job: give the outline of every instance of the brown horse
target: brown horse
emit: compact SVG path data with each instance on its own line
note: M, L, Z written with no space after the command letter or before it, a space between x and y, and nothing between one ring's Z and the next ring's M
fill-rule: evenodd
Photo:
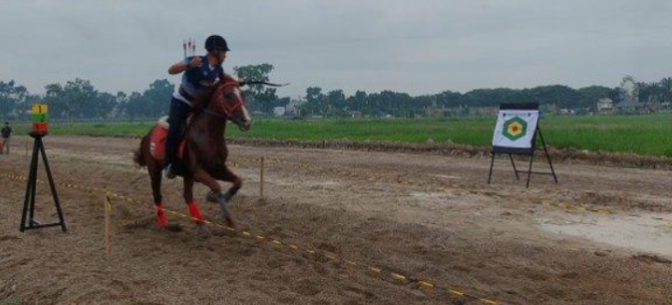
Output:
M227 120L231 121L243 131L249 130L251 126L251 118L245 106L244 98L240 88L245 83L227 79L214 89L205 106L198 107L196 112L191 115L181 147L178 167L183 178L184 189L183 196L193 220L203 230L203 217L193 198L193 185L195 181L201 182L210 188L211 192L207 196L209 201L219 202L222 217L231 228L235 226L227 206L230 199L238 192L242 185L241 179L230 171L225 164L228 156L228 151L224 137ZM163 160L162 153L156 154L164 147L156 147L165 144L165 127L159 123L153 127L147 135L141 140L140 147L135 153L135 162L140 166L147 166L150 177L154 200L157 212L159 226L165 228L168 222L162 200L161 187ZM230 182L234 184L224 193L217 180Z

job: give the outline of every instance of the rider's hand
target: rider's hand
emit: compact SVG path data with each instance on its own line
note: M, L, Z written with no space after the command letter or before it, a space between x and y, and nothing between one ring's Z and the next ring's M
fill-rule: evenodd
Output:
M201 57L197 57L199 56L192 58L192 60L188 63L187 68L188 69L194 68L198 68L202 66L202 62Z

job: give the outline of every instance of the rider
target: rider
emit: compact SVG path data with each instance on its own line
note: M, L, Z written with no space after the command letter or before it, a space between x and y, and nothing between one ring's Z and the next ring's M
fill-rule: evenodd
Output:
M10 139L13 132L13 130L10 126L8 121L5 121L5 125L0 132L2 137L2 145L3 149L0 149L0 154L4 154L3 150L6 150L6 153L9 154L9 149Z
M168 179L173 179L176 175L175 169L177 149L181 141L182 131L185 121L193 109L199 102L208 96L214 85L226 77L222 65L226 58L229 49L226 40L222 37L218 35L212 35L207 38L205 42L205 48L208 54L204 56L190 56L179 62L174 64L169 68L168 73L172 75L178 74L183 72L181 84L171 99L169 115L169 128L166 146L165 175Z

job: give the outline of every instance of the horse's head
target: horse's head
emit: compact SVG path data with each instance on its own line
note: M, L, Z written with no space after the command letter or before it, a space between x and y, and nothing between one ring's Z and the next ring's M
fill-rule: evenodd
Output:
M244 97L240 87L240 83L232 79L227 78L215 91L208 107L212 111L214 111L216 115L229 120L238 126L241 131L246 131L250 129L252 120L246 107Z

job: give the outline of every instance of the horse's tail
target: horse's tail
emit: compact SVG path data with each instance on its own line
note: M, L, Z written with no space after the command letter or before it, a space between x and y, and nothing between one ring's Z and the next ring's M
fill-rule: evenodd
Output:
M138 167L143 167L147 165L145 158L143 156L143 151L147 149L149 138L148 136L144 136L141 141L138 149L134 151L134 154L133 159L136 165L140 166Z

